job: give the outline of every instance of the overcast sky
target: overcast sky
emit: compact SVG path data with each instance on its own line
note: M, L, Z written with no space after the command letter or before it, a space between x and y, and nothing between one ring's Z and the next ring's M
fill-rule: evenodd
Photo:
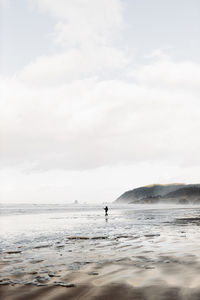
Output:
M10 203L70 203L77 199L80 203L112 202L124 191L146 184L175 182L200 183L200 38L200 0L30 0L0 0L0 128L1 132L0 163L0 201Z

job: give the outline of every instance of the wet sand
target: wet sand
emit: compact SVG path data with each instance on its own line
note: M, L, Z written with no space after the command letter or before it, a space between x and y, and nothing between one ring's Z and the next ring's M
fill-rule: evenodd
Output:
M161 300L200 300L200 254L199 245L200 235L199 218L200 208L184 209L149 209L130 212L131 210L117 211L105 222L98 214L90 219L87 212L77 218L78 214L73 212L73 218L66 218L58 214L54 215L50 214L48 219L46 214L41 221L41 231L29 236L31 229L25 236L24 229L14 231L17 223L17 216L3 241L0 251L0 300L55 299L104 300L109 299L124 300L128 299ZM48 225L55 226L55 232L52 226L49 234L44 234L44 219ZM32 224L37 216L33 215ZM63 231L59 227L62 221ZM75 222L69 227L74 218ZM98 226L95 220L99 220ZM19 215L20 221L23 216ZM73 228L74 224L79 226Z
M84 265L78 270L59 270L53 273L36 273L11 276L8 278L2 278L0 282L0 299L8 300L41 299L55 300L60 299L70 299L89 300L95 299L99 300L108 299L132 299L157 300L190 299L195 300L200 299L200 265L195 256L178 257L165 255L160 257L157 261L151 260L146 255L133 257L132 259L124 259L117 261L96 264L90 263Z

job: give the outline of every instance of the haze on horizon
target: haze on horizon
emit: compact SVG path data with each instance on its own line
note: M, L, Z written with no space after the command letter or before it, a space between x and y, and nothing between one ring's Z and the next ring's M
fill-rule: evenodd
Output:
M113 201L124 192L137 187L154 183L199 183L200 154L200 104L199 100L200 92L200 2L196 0L141 1L133 0L20 0L0 0L0 126L1 130L0 165L0 203L70 203L74 201L93 203Z

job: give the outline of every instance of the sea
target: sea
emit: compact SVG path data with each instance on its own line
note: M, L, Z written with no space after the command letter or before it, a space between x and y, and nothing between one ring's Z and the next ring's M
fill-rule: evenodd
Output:
M2 277L37 272L53 272L65 270L79 270L84 264L95 263L99 264L125 261L134 261L140 263L167 261L169 257L184 258L192 257L199 261L200 257L200 205L172 205L152 204L132 205L108 204L108 216L106 217L104 211L104 205L56 204L0 204L0 260Z

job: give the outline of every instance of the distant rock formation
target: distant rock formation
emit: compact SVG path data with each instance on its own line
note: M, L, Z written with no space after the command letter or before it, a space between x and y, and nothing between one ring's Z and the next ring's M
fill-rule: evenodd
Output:
M140 204L145 203L166 203L170 202L183 204L192 203L200 203L200 184L188 184L190 185L182 184L166 184L168 185L154 184L156 185L151 185L137 188L123 193L120 197L115 200L116 203L128 203L132 204L136 203Z

